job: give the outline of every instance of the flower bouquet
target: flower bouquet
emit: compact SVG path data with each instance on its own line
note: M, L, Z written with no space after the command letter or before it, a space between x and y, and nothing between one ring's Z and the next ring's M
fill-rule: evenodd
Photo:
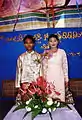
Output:
M51 83L47 82L42 76L37 79L37 80L30 83L26 86L23 85L22 89L21 90L26 97L26 99L19 104L18 105L15 109L14 111L21 109L24 109L24 107L27 111L24 116L24 117L30 112L32 112L32 120L39 114L43 114L48 112L50 116L51 120L53 120L52 116L51 111L55 111L58 107L59 108L67 106L69 107L66 103L59 101L61 100L56 98L56 99L51 98L50 96L52 93L53 92L57 95L59 96L61 94L55 90L55 86Z

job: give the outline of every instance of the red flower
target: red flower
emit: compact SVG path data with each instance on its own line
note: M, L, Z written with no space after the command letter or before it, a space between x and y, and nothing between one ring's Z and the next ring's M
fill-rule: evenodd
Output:
M28 91L30 95L32 95L36 93L35 83L33 86L33 82L32 84L31 82L28 88Z
M59 97L60 93L56 91L55 91L56 95L58 95Z
M37 88L37 94L41 96L43 93L40 88Z
M43 97L42 100L44 102L48 99L45 97Z
M29 83L22 83L21 87L23 90L27 90L29 85Z
M37 78L37 80L30 83L23 83L21 87L23 89L21 89L23 92L23 94L27 94L29 96L30 94L30 97L34 95L35 94L36 94L43 100L41 101L45 101L48 95L53 93L54 91L56 95L60 95L60 93L55 90L55 86L51 83L48 82L41 76Z
M37 79L37 83L38 87L42 87L40 88L45 89L47 87L47 83L45 79L41 76L38 78Z

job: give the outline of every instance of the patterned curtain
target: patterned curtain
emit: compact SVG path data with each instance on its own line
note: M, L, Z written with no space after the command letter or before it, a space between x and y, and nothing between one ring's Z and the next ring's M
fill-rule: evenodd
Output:
M0 0L0 17L8 16L12 15L16 15L18 12L19 6L20 8L20 9L19 13L24 12L30 12L35 11L44 7L46 7L45 0ZM53 0L54 7L55 6L60 6L64 5L66 0L61 0L63 1L59 0ZM52 2L52 0L47 0L48 7L50 7Z

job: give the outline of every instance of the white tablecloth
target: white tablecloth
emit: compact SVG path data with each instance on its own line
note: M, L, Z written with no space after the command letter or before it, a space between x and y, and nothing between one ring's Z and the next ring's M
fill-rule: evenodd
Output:
M82 120L82 119L78 113L72 105L70 105L72 109L73 110L68 109L67 107L61 108L57 108L56 111L54 111L51 113L53 118L53 120ZM18 111L13 112L13 110L14 110L16 106L13 106L12 108L8 113L3 120L32 120L31 117L31 113L30 113L23 119L24 114L26 113L26 109L16 110ZM49 114L50 113L46 113L46 114L36 116L34 119L35 120L51 120Z

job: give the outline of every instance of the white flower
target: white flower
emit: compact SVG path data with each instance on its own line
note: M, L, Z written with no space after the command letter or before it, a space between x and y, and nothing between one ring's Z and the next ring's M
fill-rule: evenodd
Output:
M31 108L27 106L25 107L28 112L32 111L31 110Z
M48 100L49 101L51 101L53 99L49 97Z
M60 106L60 102L58 102L57 105L58 108Z
M47 105L51 106L53 103L52 99L48 101L47 104Z
M33 108L38 108L38 105L37 105Z
M37 57L34 53L32 56L32 59L34 62L37 61L38 58Z
M57 110L55 109L57 108L53 108L53 111Z
M49 112L53 111L50 109L52 108L47 109L49 110Z
M27 106L28 105L30 101L26 101Z
M45 108L43 108L42 113L46 113L47 111L47 109Z
M31 99L27 101L26 102L27 106L31 100Z
M56 104L57 104L57 101L53 102Z

